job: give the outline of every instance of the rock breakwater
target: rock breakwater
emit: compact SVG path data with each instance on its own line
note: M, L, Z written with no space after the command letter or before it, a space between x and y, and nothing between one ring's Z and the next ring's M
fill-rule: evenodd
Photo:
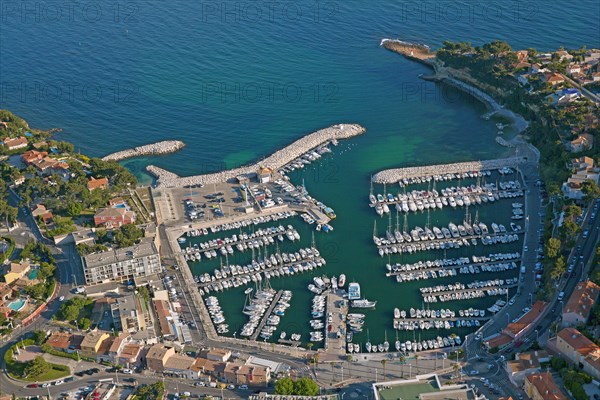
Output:
M117 161L129 158L152 155L162 155L176 152L185 146L184 142L176 140L169 140L141 146L109 154L101 159L105 161L113 160Z
M311 150L316 148L330 141L345 139L363 134L367 129L357 124L338 124L320 130L307 135L299 139L263 160L250 165L220 172L208 174L185 177L180 177L173 173L158 167L151 165L145 169L157 179L157 187L181 187L193 185L220 183L241 176L249 176L255 174L259 167L266 167L277 170Z

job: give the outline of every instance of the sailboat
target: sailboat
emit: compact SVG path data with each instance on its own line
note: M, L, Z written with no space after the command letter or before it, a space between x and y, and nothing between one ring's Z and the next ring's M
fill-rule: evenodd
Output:
M365 343L365 347L367 351L367 352L371 352L372 346L370 342L369 331L367 328L367 342Z
M385 333L385 339L383 345L383 350L386 352L388 352L389 348L389 343L387 339L387 330Z
M401 343L398 339L398 332L396 329L396 335L395 348L397 352L398 350L398 353L401 349Z

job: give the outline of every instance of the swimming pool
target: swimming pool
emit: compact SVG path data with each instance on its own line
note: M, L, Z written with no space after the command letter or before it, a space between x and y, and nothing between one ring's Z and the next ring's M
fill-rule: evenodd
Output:
M28 275L28 279L31 280L37 279L39 271L40 270L34 269L33 270L32 269Z
M26 304L26 300L24 299L18 299L8 304L8 307L14 311L17 312L21 310Z
M122 203L120 204L115 205L115 208L126 208L126 205Z

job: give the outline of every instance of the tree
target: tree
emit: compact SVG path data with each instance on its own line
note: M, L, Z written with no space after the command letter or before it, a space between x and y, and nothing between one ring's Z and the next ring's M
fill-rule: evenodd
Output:
M294 382L294 393L292 394L303 396L317 396L319 393L319 387L315 381L307 377L303 377Z
M353 359L352 355L348 354L346 357L347 368L348 372L348 377L351 378L350 363L351 363Z
M127 247L131 246L137 242L143 235L142 229L132 224L131 224L121 226L119 230L115 233L114 238L116 244L120 247Z
M28 362L24 370L24 376L28 377L33 378L40 376L50 371L51 367L49 363L41 356L37 356L33 361Z
M280 379L276 382L275 389L275 393L281 395L290 395L294 394L294 383L292 379L288 377Z
M39 283L31 286L27 286L24 291L30 296L36 299L41 299L44 297L46 290L46 285L43 283Z
M385 359L383 359L379 362L381 362L383 370L383 379L385 382L386 378L386 366L387 360Z
M585 196L585 200L587 201L591 201L593 199L600 197L600 189L596 183L592 180L588 180L582 184L582 188L581 189Z
M37 345L41 345L44 341L46 337L46 332L39 330L37 330L33 332L33 338L35 342Z
M38 278L41 279L45 279L50 277L54 275L54 271L56 270L56 266L46 262L41 262L40 265Z
M79 319L78 324L79 328L83 330L87 330L90 328L91 324L91 322L89 318L85 318L85 317Z
M559 239L553 238L549 238L547 242L546 243L545 248L546 256L549 258L555 258L559 255L561 243Z
M80 202L72 201L70 201L67 206L67 211L68 215L72 217L76 217L80 215L82 211L82 206Z
M566 267L566 263L564 257L560 256L556 261L550 273L551 278L555 280L557 280L561 278L563 274L567 271Z

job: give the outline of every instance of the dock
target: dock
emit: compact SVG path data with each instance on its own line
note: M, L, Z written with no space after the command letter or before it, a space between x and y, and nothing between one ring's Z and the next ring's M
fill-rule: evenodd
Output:
M271 314L275 306L281 297L283 293L283 290L279 290L274 297L269 307L261 319L260 323L259 324L254 332L250 338L250 340L255 341L266 323L266 322L268 318Z
M430 178L441 175L495 170L507 167L514 168L519 165L524 164L527 160L523 157L510 157L508 158L446 164L392 169L381 171L375 174L372 179L373 183L389 184L396 183L405 179L420 178Z
M300 341L296 341L285 339L278 339L277 342L281 344L293 346L299 346L303 343Z
M478 317L472 316L474 317L462 317L444 318L440 317L420 318L394 318L394 321L403 322L407 322L432 321L436 320L441 321L459 321L463 320L468 321L476 320L483 321L490 319L492 317Z
M346 354L346 318L348 311L348 302L341 296L335 293L327 293L326 308L326 319L330 312L332 315L332 323L325 323L325 338L324 349L327 354L342 356ZM328 331L328 325L332 326L331 331Z
M492 267L498 266L514 262L516 263L521 261L520 258L514 258L516 259L507 260L503 262L487 262L473 263L458 265L434 266L429 267L423 264L423 268L416 268L411 270L401 271L402 270L394 271L390 271L386 273L387 278L388 277L410 273L417 272L430 272L432 271L437 272L442 270L457 269L468 267L479 267L485 265ZM481 273L485 273L483 270Z
M458 290L450 290L434 292L421 292L422 297L436 296L436 297L450 294L459 293L463 294L464 293L469 293L473 292L482 291L486 292L490 290L508 289L513 288L518 286L518 282L513 284L508 284L500 286L489 286L474 288L467 288Z
M475 235L468 235L456 237L436 239L431 239L415 241L408 243L393 243L376 245L378 249L384 249L394 247L404 247L413 245L424 244L424 245L433 244L433 245L437 244L450 242L458 240L466 240L471 241L471 239L480 239L486 237L494 238L497 237L502 237L508 235L515 235L523 234L525 230L517 230L519 231L491 233Z

